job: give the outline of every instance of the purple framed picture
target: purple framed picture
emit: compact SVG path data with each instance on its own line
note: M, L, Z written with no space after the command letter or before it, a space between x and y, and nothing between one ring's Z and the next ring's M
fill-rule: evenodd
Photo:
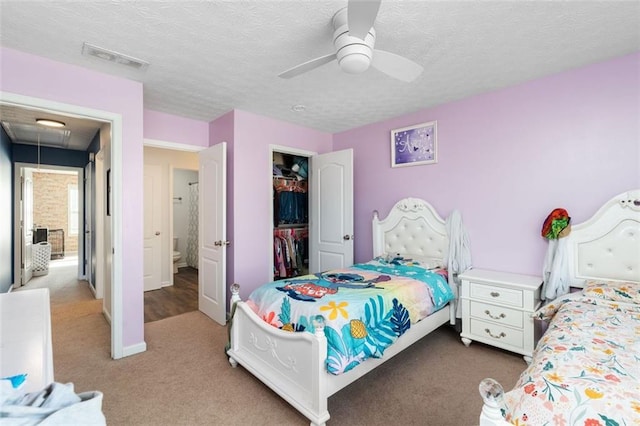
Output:
M429 164L433 164L437 163L437 121L432 121L398 129L391 130L391 167L398 167Z

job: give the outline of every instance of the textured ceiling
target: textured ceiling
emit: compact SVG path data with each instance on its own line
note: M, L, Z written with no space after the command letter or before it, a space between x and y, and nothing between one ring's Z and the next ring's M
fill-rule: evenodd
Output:
M142 82L144 84L144 108L205 121L212 120L235 108L333 133L360 126L640 50L640 1L383 1L375 25L378 48L402 55L424 66L425 72L412 83L399 82L372 68L359 76L342 73L335 62L289 80L279 79L277 74L297 64L333 52L331 17L348 1L257 1L14 1L0 0L0 45ZM84 41L149 62L146 70L137 70L80 54ZM301 112L293 112L291 106L301 104L307 107Z

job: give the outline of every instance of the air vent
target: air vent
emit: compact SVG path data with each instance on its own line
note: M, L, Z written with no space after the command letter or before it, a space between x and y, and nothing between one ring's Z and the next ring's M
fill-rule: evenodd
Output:
M115 63L139 70L144 70L148 67L149 63L145 61L126 55L90 44L85 42L82 49L82 54L86 56L92 56L107 61Z

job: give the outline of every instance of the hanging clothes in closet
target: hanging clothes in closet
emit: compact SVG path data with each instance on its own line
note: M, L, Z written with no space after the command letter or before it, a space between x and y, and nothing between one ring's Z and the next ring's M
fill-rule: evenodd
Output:
M306 274L308 271L308 228L302 228L298 229L291 228L287 229L274 229L274 279L280 279L293 277Z
M274 177L274 225L303 224L308 223L308 208L307 181L288 177Z

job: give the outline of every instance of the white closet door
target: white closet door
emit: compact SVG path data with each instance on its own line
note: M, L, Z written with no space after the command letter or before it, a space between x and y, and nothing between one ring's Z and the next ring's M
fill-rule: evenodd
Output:
M353 264L354 239L353 222L353 151L349 149L315 156L311 157L310 178L310 253L309 260L311 274L331 269L347 267Z
M217 322L222 325L226 324L226 250L229 243L226 239L226 143L222 142L199 152L199 242L198 252L199 260L199 310Z

